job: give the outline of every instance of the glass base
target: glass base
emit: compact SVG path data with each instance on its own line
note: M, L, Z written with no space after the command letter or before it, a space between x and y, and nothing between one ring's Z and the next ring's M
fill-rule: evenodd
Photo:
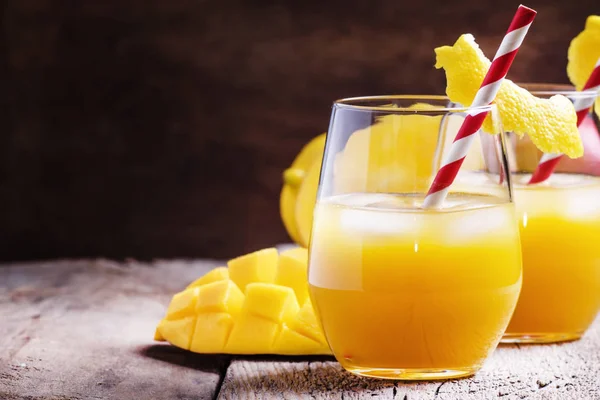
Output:
M470 368L460 369L444 369L440 368L420 369L408 369L372 368L364 368L356 366L343 366L346 370L354 374L367 377L374 378L396 380L444 380L472 376L479 370L479 366Z
M500 343L522 343L535 344L554 343L579 340L584 332L577 332L573 333L505 333Z

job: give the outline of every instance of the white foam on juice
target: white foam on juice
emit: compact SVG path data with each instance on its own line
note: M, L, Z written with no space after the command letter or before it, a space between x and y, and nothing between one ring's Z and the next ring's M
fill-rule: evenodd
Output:
M577 219L588 219L600 214L600 178L590 176L574 174L555 173L546 181L537 185L515 185L515 202L520 213L526 210L528 215L540 216L544 215L551 216L561 215L566 218Z
M381 212L376 208L346 208L341 211L340 218L341 228L346 232L361 235L397 235L403 233L417 231L418 226L415 223L417 218L415 214L403 212Z
M340 224L343 231L363 235L394 235L409 234L413 236L424 229L430 230L432 225L440 224L439 229L448 229L448 235L453 236L460 235L460 232L466 231L469 236L494 229L504 224L505 211L493 212L486 210L484 219L476 210L480 209L487 209L502 202L495 197L469 194L451 194L445 202L443 210L425 210L421 208L424 195L368 194L360 193L329 198L325 201L339 206L340 218ZM442 222L439 218L443 216L452 220L450 224ZM468 223L469 228L465 230L458 227Z
M517 228L516 215L513 222L508 219L506 207L489 207L481 212L475 211L457 214L455 220L450 224L446 224L443 228L447 230L446 235L449 241L454 242L467 240L471 241L475 238L482 237L494 232L504 232L509 225L514 224L516 230Z
M524 174L514 175L514 183L516 188L524 190L541 190L545 188L548 189L571 189L574 187L579 187L596 185L600 184L600 178L582 174L564 173L554 173L545 181L541 183L533 185L528 184L532 174Z

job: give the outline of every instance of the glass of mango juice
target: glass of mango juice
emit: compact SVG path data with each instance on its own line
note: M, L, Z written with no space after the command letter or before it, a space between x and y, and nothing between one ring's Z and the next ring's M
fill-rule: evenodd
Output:
M600 176L600 142L597 116L591 111L578 127L584 147L584 157L572 160L563 155L556 169L548 179L540 183L529 184L530 179L538 164L541 154L527 137L519 138L508 132L507 142L513 179L515 202L519 223L523 256L523 286L518 303L503 340L509 342L547 343L578 339L592 323L600 307ZM569 86L545 85L521 85L538 97L547 98L560 93L576 103L595 98L595 93L576 92Z
M467 112L480 109L448 108L448 100L442 96L388 96L344 99L334 103L325 149L309 250L309 284L311 297L332 352L345 369L359 375L381 378L415 380L445 379L473 375L499 342L509 322L520 292L522 273L519 231L512 196L511 177L507 174L506 149L502 132L492 136L493 150L481 157L481 149L466 157L464 170L459 173L441 209L423 209L422 204L429 187ZM486 107L492 127L502 130L494 105ZM473 149L482 146L479 138Z

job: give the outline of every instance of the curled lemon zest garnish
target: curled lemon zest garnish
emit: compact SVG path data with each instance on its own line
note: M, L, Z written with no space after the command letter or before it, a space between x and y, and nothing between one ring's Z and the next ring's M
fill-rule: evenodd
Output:
M576 124L577 119L575 110L570 100L563 96L557 95L547 99L538 98L509 80L505 79L494 101L498 109L504 129L520 135L528 134L534 144L542 151L548 153L563 153L572 158L583 156L583 147ZM491 64L470 34L462 34L453 46L444 46L435 49L437 57L436 68L444 68L448 82L446 92L451 101L468 106L472 103L473 99ZM490 133L496 133L489 116L484 123L483 130Z

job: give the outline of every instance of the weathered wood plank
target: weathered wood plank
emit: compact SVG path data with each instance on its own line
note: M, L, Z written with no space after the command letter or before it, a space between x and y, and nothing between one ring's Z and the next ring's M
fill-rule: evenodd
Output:
M229 357L196 355L167 345L154 345L151 337L155 324L162 316L169 297L193 279L215 266L216 262L158 262L148 265L133 262L121 264L104 261L67 261L0 267L0 399L118 399L133 398L172 399L206 399L215 397L219 380L229 362ZM553 346L504 346L496 352L482 371L473 378L442 383L396 383L359 378L342 371L338 364L326 357L312 358L236 358L229 368L218 397L224 399L314 398L333 399L393 398L400 399L485 399L499 397L509 399L600 399L600 320L582 341Z
M158 262L148 265L133 262L120 264L104 261L68 261L22 265L14 265L0 268L0 399L212 399L229 358L221 356L202 356L179 350L171 346L154 344L152 336L155 325L163 315L170 296L188 283L214 266L215 262Z
M385 398L403 400L458 400L481 400L493 398L516 399L600 399L600 319L581 341L557 345L531 346L504 345L500 347L476 376L467 379L442 382L408 383L382 381L357 377L344 371L337 363L326 359L298 359L293 361L281 359L235 359L229 367L218 398L225 400L233 399L362 399Z

